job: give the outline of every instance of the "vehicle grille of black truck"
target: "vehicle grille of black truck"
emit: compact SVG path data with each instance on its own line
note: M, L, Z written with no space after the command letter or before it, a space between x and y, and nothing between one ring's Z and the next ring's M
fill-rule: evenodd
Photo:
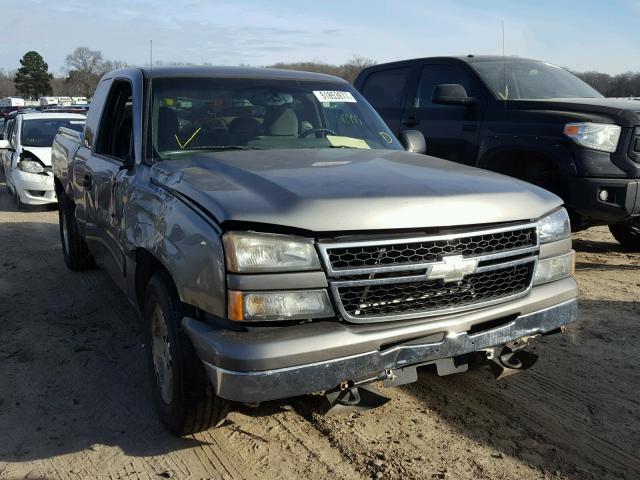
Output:
M343 319L354 322L372 322L424 317L458 312L508 301L524 295L530 290L539 248L536 224L426 237L346 242L320 243L319 248L328 276L333 298Z

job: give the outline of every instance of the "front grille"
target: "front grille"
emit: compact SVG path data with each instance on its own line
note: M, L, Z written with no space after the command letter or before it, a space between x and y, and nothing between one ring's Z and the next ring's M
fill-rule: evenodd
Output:
M333 270L345 270L359 268L377 267L387 265L404 265L419 264L436 261L442 256L459 254L468 257L473 257L503 252L535 246L537 241L535 227L481 234L442 239L410 241L403 243L387 243L372 245L362 245L339 248L328 248L327 253L329 261Z
M326 270L335 305L345 320L356 322L371 322L423 317L453 313L498 303L525 295L530 288L539 250L537 224L527 224L509 227L501 227L469 232L409 238L358 240L343 242L320 242L319 248Z
M419 312L430 312L451 309L511 296L525 292L530 284L534 266L534 261L529 263L512 266L496 270L473 274L466 277L461 281L447 284L438 280L420 281L374 285L337 287L337 291L343 307L348 315L354 317L372 317Z

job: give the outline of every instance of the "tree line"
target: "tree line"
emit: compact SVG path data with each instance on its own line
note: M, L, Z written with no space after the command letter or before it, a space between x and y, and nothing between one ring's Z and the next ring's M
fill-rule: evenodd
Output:
M40 54L34 51L27 52L20 61L20 67L14 71L0 68L0 97L20 95L26 98L37 98L44 95L69 96L82 96L91 97L101 76L108 71L128 66L125 62L105 59L100 51L84 47L79 47L66 56L62 76L55 76L49 72L48 65ZM640 72L628 72L615 75L594 71L572 72L606 97L640 97ZM338 65L316 61L288 63L282 62L267 66L277 68L290 69L324 73L340 77L352 83L362 69L375 64L374 60L360 56L354 56L348 62ZM159 62L154 62L154 66L169 65L193 65L186 63Z

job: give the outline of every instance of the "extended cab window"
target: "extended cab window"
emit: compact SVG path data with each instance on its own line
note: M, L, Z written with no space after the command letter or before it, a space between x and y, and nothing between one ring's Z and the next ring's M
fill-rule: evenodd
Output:
M349 84L317 81L235 78L159 78L152 83L154 96L151 121L152 145L158 155L163 158L190 150L276 149L331 148L401 149L400 144L368 103Z
M113 84L100 123L97 142L95 146L95 153L100 154L122 161L133 152L133 133L132 110L132 92L130 83L126 81L120 81Z
M398 108L402 107L405 87L410 71L409 67L398 68L379 71L375 71L368 76L362 90L363 94L375 108Z
M458 84L462 85L471 97L472 84L470 77L462 68L451 65L425 65L421 72L414 107L425 107L429 106L438 107L442 105L432 104L433 89L438 85L445 84Z

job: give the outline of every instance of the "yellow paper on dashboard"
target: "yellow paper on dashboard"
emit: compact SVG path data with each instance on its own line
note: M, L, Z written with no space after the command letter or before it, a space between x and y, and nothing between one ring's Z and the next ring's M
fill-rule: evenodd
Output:
M364 140L351 137L327 135L326 138L332 146L337 147L345 147L365 149L370 149L370 146Z

